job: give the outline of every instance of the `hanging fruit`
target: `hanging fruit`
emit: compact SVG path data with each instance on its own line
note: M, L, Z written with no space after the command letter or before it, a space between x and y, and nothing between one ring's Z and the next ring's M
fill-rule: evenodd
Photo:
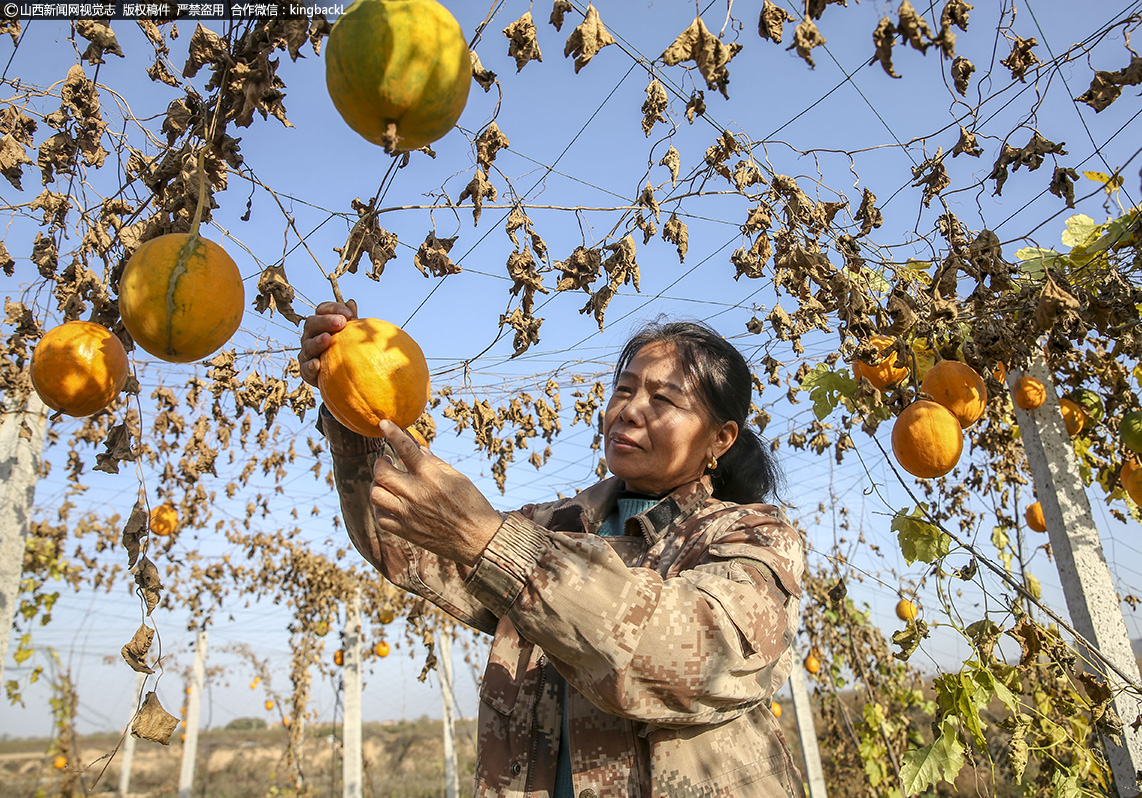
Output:
M341 649L339 649L334 652L333 658L334 664L339 667L344 666L344 651Z
M127 381L129 366L127 354L119 338L102 325L85 321L73 321L55 327L47 332L35 347L30 372L33 387L45 405L56 411L78 417L91 415L104 409L114 400Z
M1078 389L1072 393L1071 399L1081 408L1089 419L1096 424L1101 422L1105 416L1105 406L1101 396L1093 390L1085 389Z
M375 645L375 652L378 657L383 658L388 656L390 652L390 647L387 642L381 641Z
M893 453L901 467L914 476L922 478L934 478L949 473L958 462L963 450L963 434L959 423L951 411L934 401L921 399L906 407L894 423L891 439Z
M856 379L867 378L877 389L881 390L899 382L907 376L908 369L895 351L884 354L895 344L895 339L887 336L875 335L870 338L870 343L877 348L880 360L875 365L859 360L853 360L853 369Z
M1075 402L1067 398L1060 398L1060 408L1066 427L1069 436L1073 437L1079 434L1084 427L1086 419L1085 414L1081 407Z
M1142 411L1132 411L1123 415L1119 425L1119 435L1122 442L1125 447L1136 454L1142 453Z
M933 400L947 408L957 419L964 430L976 423L985 411L988 395L984 382L977 372L969 366L956 360L944 360L939 362L928 371L921 384L921 392L929 394Z
M150 515L150 531L159 537L166 537L171 535L178 529L178 516L176 508L169 504L162 504L152 509Z
M357 0L335 21L326 46L326 83L332 103L348 125L367 140L391 152L416 149L436 141L451 130L464 110L472 78L471 58L464 33L451 12L434 0Z
M1013 398L1016 406L1024 410L1032 410L1038 408L1046 401L1046 390L1044 384L1036 378L1024 376L1017 380L1013 392Z
M1037 532L1044 533L1047 531L1047 527L1041 503L1038 501L1030 505L1025 512L1025 519L1029 528Z
M410 426L423 411L429 399L429 372L423 353L414 340L400 328L388 322L373 318L352 320L333 336L331 343L321 356L321 367L318 373L318 387L325 404L336 419L350 429L368 437L380 437L379 421L386 418L403 428Z
M811 674L816 674L820 671L821 665L820 659L812 652L811 652L804 658L803 665L806 671Z
M906 598L901 598L895 608L895 614L901 620L907 622L914 620L918 615L918 609L916 604L912 601Z
M127 263L119 283L119 304L124 326L141 348L162 360L179 363L199 360L213 353L227 342L240 325L244 308L244 289L238 267L222 247L196 234L172 233L148 240L138 248Z
M774 701L771 706L771 711L775 719L776 718L780 718L782 713L782 708L780 704Z

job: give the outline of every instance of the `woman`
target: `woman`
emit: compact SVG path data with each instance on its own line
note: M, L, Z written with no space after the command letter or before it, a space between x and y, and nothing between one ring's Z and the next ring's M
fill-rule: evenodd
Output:
M587 798L642 796L800 796L802 783L770 708L770 698L790 673L803 563L803 544L778 507L760 503L775 487L776 471L760 441L747 425L752 380L746 362L734 347L705 326L685 322L649 326L629 341L618 360L603 427L606 461L613 476L570 498L501 515L468 479L418 445L391 422L381 422L382 439L367 439L342 427L323 407L319 423L330 447L347 527L357 550L391 582L429 599L462 622L495 636L481 688L476 795ZM325 303L305 323L299 358L302 378L315 385L322 351L355 311L349 306Z

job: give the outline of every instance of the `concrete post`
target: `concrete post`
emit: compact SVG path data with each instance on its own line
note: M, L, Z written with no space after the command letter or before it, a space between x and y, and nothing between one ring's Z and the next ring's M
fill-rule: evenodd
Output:
M808 785L809 798L827 798L826 786L820 756L817 734L805 675L796 651L794 651L794 665L790 674L789 682L792 694L792 703L799 736L804 768L804 776Z
M123 745L118 786L118 793L121 798L126 798L129 791L132 765L136 739L133 734L127 733ZM131 709L131 717L127 724L129 728L134 718L140 706L147 675L143 673L137 673L135 687Z
M443 747L445 778L445 798L457 798L459 790L458 771L455 744L455 729L453 695L451 639L450 629L445 628L436 633L443 709Z
M4 674L16 610L25 552L27 530L31 519L34 491L39 475L47 418L47 410L37 395L32 391L21 408L13 395L7 394L0 398L0 683L4 682Z
M356 593L348 604L346 630L343 643L343 679L344 689L343 754L342 758L343 776L343 798L361 798L363 792L362 749L362 703L360 594Z
M1040 357L1035 359L1025 375L1039 379L1046 388L1046 402L1032 411L1015 409L1037 496L1042 507L1050 542L1072 623L1077 631L1120 671L1137 682L1141 681L1114 582L1102 549L1101 542L1062 415L1051 374ZM1122 741L1102 737L1119 797L1140 795L1138 774L1142 769L1142 734L1131 726L1142 712L1140 697L1133 691L1122 688L1121 680L1098 658L1089 657L1089 664L1115 688L1114 706L1124 725ZM1012 385L1023 374L1013 371L1008 375Z
M207 632L204 628L198 632L192 674L191 691L187 699L186 738L183 747L178 792L178 798L191 798L197 754L197 745L200 717L201 698L205 675L205 663L207 647Z

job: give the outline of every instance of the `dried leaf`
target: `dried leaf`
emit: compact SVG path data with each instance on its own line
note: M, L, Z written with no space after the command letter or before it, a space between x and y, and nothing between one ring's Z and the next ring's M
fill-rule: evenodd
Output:
M1024 82L1027 70L1040 62L1032 51L1038 42L1035 38L1025 39L1017 37L1013 40L1011 53L1000 62L1009 69L1014 79Z
M758 31L761 38L770 40L777 44L782 44L784 22L794 22L794 17L786 10L777 6L770 0L764 0L763 6L759 16Z
M948 58L955 58L955 51L956 35L952 29L953 25L964 31L967 30L969 13L973 6L964 0L948 0L942 11L940 21L940 32L935 41L940 48L943 55Z
M582 288L586 290L590 285L600 274L602 259L600 251L596 248L587 248L579 245L564 262L556 261L554 265L563 275L556 285L557 292Z
M1142 81L1142 57L1134 56L1126 68L1114 72L1104 71L1097 71L1087 91L1080 95L1077 100L1086 104L1099 113L1111 104L1121 95L1122 87L1128 85L1139 85Z
M663 86L657 79L652 77L646 89L647 100L643 103L641 110L644 116L642 123L642 128L646 136L650 136L654 125L658 122L669 124L669 120L664 114L668 107L668 96Z
M854 219L862 225L857 237L863 237L869 234L873 229L878 228L883 224L883 217L881 211L875 206L876 196L869 189L863 189L862 200Z
M555 0L549 20L550 23L555 27L557 31L561 31L562 26L564 22L564 15L568 12L573 10L573 5L567 0Z
M687 103L685 110L685 115L689 124L693 124L695 117L704 115L706 111L706 107L704 101L704 92L700 90L693 92Z
M1074 295L1055 282L1049 273L1040 295L1035 314L1036 325L1041 332L1052 330L1061 315L1065 324L1080 306L1080 302Z
M132 724L132 735L141 739L157 742L167 745L174 730L179 725L179 720L165 711L162 707L155 692L148 692L142 706L136 715Z
M509 147L511 142L500 130L493 120L479 135L476 140L476 150L477 164L487 172L494 161L499 150Z
M528 63L533 60L542 62L542 56L536 36L536 28L530 10L503 29L503 33L510 41L508 55L515 59L518 73Z
M909 0L903 0L900 7L896 27L898 33L915 49L925 53L933 36L932 31L926 20L916 12Z
M105 442L105 451L96 455L97 464L93 470L114 474L119 473L119 462L133 462L136 458L136 453L132 450L130 436L126 423L121 423L109 429Z
M932 198L937 195L951 183L943 162L942 148L938 148L937 153L912 169L914 181L912 186L924 186L922 201L925 207L929 206Z
M975 69L974 65L965 57L959 56L954 59L951 68L951 74L956 91L962 96L965 96L969 85L970 78Z
M295 293L286 276L284 266L269 266L262 273L257 284L258 294L254 302L255 309L260 313L276 310L285 318L296 325L300 324L304 319L291 308Z
M496 73L490 71L484 68L476 52L472 49L470 56L473 78L483 89L486 93L490 91L496 80Z
M437 238L434 232L429 232L425 240L420 246L413 260L414 264L426 277L430 275L440 277L461 272L461 267L450 260L448 254L458 238Z
M109 24L105 20L87 19L76 20L75 27L76 33L91 43L89 45L81 56L81 60L85 60L91 64L100 64L104 63L102 56L105 52L121 57L125 57L119 46L116 37Z
M667 167L671 174L672 185L676 185L680 168L680 152L671 144L667 152L659 162L659 164Z
M6 276L13 277L15 262L11 256L4 242L0 242L0 267Z
M982 147L977 143L974 131L969 131L961 125L959 139L952 151L953 158L962 153L974 157L979 157L983 151Z
M694 61L705 80L709 89L718 90L728 99L727 86L730 78L727 65L743 45L737 43L725 44L708 30L700 17L696 17L689 27L680 34L661 56L666 65L671 66L688 61Z
M494 202L497 196L496 189L487 178L487 174L482 167L478 167L472 179L459 196L457 202L462 204L465 199L471 199L473 203L473 212L474 226L478 224L482 211L483 200L488 199Z
M22 145L11 135L4 135L0 142L0 172L17 190L21 190L22 165L34 163Z
M1055 167L1049 187L1049 191L1056 196L1064 199L1068 208L1074 208L1074 181L1078 179L1078 174L1073 168L1065 167Z
M825 45L827 41L810 18L805 17L795 30L794 42L788 49L795 49L798 55L804 59L811 68L816 66L811 56L811 50L818 46Z
M146 614L150 616L160 599L160 592L162 586L157 567L145 554L132 570L135 582L143 596L146 606Z
M225 39L199 23L191 37L188 50L188 58L182 74L187 78L193 78L203 65L219 63L227 54L227 47Z
M146 535L148 523L148 514L144 503L140 498L134 506L122 532L121 543L128 555L128 567L132 568L136 564L140 551L142 538Z
M886 73L893 78L901 77L895 70L892 61L892 52L895 41L896 29L890 18L886 15L880 21L873 34L873 40L875 47L875 54L869 62L869 65L879 62Z
M688 250L688 230L686 224L677 218L677 214L672 214L670 218L663 227L662 236L665 241L675 244L678 252L680 263L683 263L686 254Z
M135 633L133 637L121 650L121 655L130 667L136 672L149 674L154 672L146 663L145 658L150 648L155 631L143 623Z
M606 29L593 5L589 3L586 12L584 21L572 33L565 44L564 53L565 57L575 54L575 70L576 74L591 61L594 56L604 47L615 43L615 40Z

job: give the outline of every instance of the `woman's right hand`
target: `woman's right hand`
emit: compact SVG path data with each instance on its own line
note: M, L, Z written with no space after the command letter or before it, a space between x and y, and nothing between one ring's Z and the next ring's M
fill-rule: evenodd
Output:
M313 386L317 386L320 367L320 356L330 345L334 334L344 328L349 321L357 318L357 309L355 300L348 300L345 304L334 302L321 303L316 307L314 315L309 316L304 322L298 359L301 379Z

